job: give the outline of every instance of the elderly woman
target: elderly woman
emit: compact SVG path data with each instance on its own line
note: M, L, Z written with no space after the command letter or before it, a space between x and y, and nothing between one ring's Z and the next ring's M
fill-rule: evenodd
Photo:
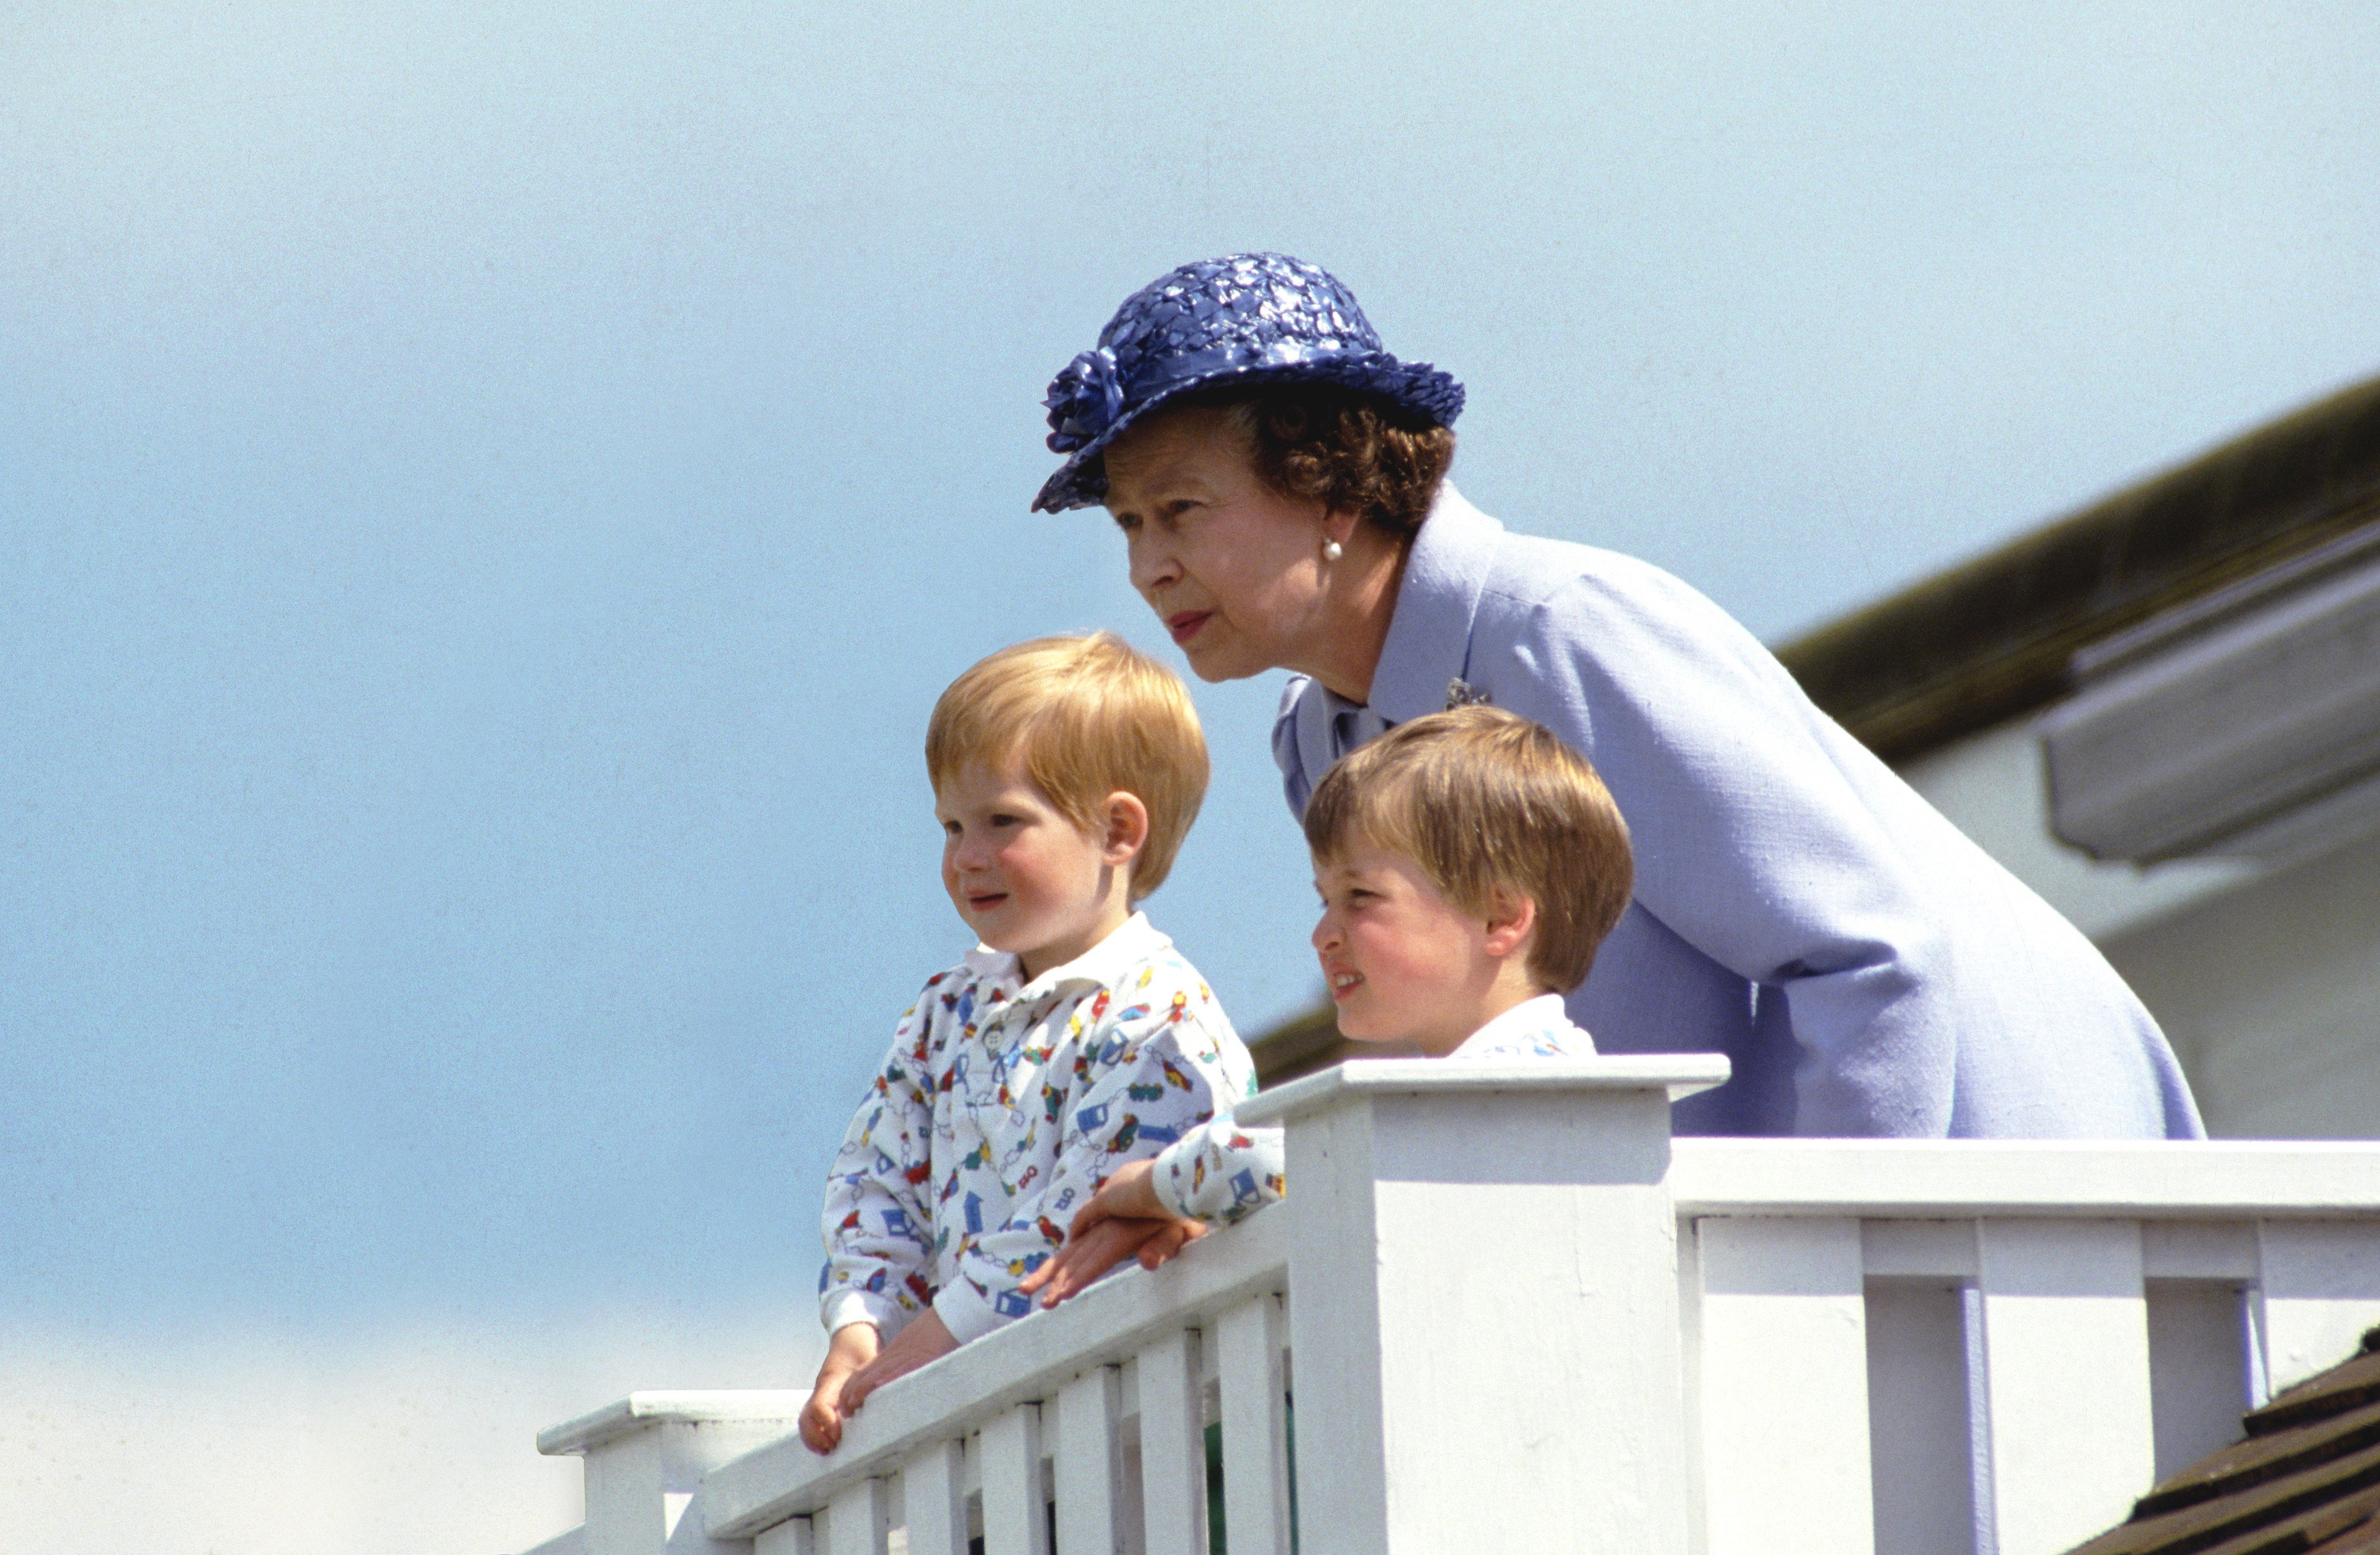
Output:
M1050 448L1068 456L1034 503L1051 511L1104 504L1126 537L1132 580L1204 680L1292 670L1272 741L1293 812L1332 761L1393 724L1457 702L1485 700L1548 724L1598 769L1630 824L1636 851L1635 898L1568 1007L1605 1052L1718 1051L1733 1063L1728 1084L1677 1107L1682 1133L2037 1137L2194 1137L2203 1132L2183 1077L2155 1023L2093 945L1814 705L1760 642L1688 586L1646 564L1590 547L1511 534L1447 483L1463 391L1447 373L1387 355L1350 292L1320 269L1280 255L1250 253L1184 266L1134 295L1050 387Z

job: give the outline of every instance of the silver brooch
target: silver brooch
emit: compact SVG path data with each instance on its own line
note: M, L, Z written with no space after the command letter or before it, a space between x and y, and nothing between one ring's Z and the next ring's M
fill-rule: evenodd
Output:
M1458 676L1450 679L1447 689L1445 708L1449 711L1464 706L1489 704L1492 699L1487 692L1475 689Z

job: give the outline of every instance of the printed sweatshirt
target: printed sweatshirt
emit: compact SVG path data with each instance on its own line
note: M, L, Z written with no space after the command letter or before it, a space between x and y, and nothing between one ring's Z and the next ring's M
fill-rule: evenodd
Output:
M1253 1062L1201 977L1138 913L1088 953L1025 983L1016 956L980 948L927 982L916 1004L901 1017L892 1047L847 1132L829 1176L821 1225L828 1257L820 1274L821 1317L830 1332L857 1321L874 1322L886 1341L930 1304L962 1343L1030 1310L1015 1285L1061 1245L1075 1209L1122 1164L1153 1156L1254 1090Z

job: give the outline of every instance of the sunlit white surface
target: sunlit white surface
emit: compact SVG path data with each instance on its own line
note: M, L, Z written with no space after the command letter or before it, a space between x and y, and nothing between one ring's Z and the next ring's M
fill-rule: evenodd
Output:
M2227 892L2257 876L2259 865L2241 859L2185 859L2143 867L2126 862L2100 862L2058 840L2049 831L2048 794L2040 734L2033 718L2016 720L1918 758L1900 770L1905 779L1965 832L2095 941L2101 941L2208 896Z

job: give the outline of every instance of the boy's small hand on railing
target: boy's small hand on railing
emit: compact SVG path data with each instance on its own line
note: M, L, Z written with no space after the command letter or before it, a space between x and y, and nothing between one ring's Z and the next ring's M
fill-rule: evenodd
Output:
M1171 1209L1159 1198L1154 1186L1154 1163L1145 1160L1127 1163L1104 1181L1077 1213L1070 1229L1069 1243L1085 1237L1095 1226L1111 1219L1144 1220L1173 1220Z
M1127 1257L1136 1255L1144 1268L1156 1270L1208 1229L1203 1222L1175 1218L1157 1197L1153 1187L1151 1164L1145 1160L1128 1163L1101 1185L1075 1217L1063 1247L1021 1282L1018 1289L1048 1308L1104 1276Z
M842 1429L842 1397L848 1379L876 1358L879 1353L879 1330L871 1323L853 1323L836 1330L799 1420L799 1434L813 1452L829 1453L839 1444Z
M870 1361L842 1384L839 1408L844 1417L856 1413L873 1391L958 1349L958 1343L935 1310L929 1307L907 1325Z
M1213 1228L1209 1223L1195 1220L1170 1218L1159 1222L1157 1232L1139 1245L1136 1256L1143 1268L1153 1271L1176 1256L1190 1243L1207 1235Z
M1110 1218L1099 1221L1088 1232L1073 1232L1062 1247L1020 1282L1020 1292L1038 1300L1041 1307L1050 1307L1097 1281L1133 1255L1166 1224L1153 1220Z
M880 1347L876 1325L857 1322L836 1330L799 1422L799 1435L812 1452L823 1454L832 1452L840 1443L844 1420L861 1407L870 1391L958 1348L938 1314L929 1309Z

